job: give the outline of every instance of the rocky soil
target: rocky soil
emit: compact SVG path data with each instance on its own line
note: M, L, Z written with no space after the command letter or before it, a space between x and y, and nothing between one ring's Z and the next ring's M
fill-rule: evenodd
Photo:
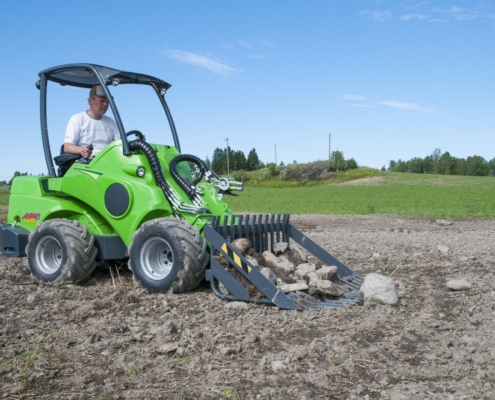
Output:
M67 285L57 287L38 284L31 279L24 259L8 259L0 256L0 398L11 399L392 399L493 399L495 392L495 286L494 281L495 251L495 220L454 220L438 223L433 219L376 215L370 216L291 216L292 223L362 276L374 271L394 279L399 300L398 307L364 305L310 312L282 311L273 307L242 303L231 303L217 299L206 286L186 295L150 294L134 286L129 271L97 271L89 282L81 286ZM470 290L454 291L445 286L450 279L465 279L473 286Z

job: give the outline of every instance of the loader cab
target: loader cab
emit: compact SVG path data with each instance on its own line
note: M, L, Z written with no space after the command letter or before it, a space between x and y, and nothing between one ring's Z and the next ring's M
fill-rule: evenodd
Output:
M129 134L126 130L111 89L117 91L122 88L149 92L149 85L159 98L159 103L156 103L157 108L161 109L160 113L168 122L172 138L167 142L180 152L180 144L172 117L164 96L171 85L163 80L147 75L119 70L94 64L67 64L43 70L39 74L40 78L36 85L40 91L40 114L42 140L45 158L48 170L48 174L51 178L62 177L65 173L81 156L63 153L62 135L58 131L50 136L48 130L48 116L47 103L48 82L76 88L84 88L88 92L95 85L99 84L105 93L109 103L109 111L117 125L122 143L122 151L124 155L132 154L128 141L135 138L128 138ZM53 144L53 153L50 145L50 139L58 139ZM65 122L66 124L72 114L66 116ZM81 104L81 110L87 105ZM129 129L137 129L132 125ZM148 139L148 132L144 132ZM57 150L61 144L61 151Z

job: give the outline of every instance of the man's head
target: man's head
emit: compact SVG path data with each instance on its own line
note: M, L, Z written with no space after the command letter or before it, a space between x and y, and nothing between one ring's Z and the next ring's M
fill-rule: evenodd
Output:
M100 85L96 85L91 88L89 98L88 100L90 108L89 112L93 118L100 119L106 112L108 108L108 101L105 93Z

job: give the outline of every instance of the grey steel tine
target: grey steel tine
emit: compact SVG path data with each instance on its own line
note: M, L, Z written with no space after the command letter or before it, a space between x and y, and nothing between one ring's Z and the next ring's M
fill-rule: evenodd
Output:
M264 220L264 236L263 247L263 251L269 250L268 244L270 233L269 224L268 226L269 217L266 213Z

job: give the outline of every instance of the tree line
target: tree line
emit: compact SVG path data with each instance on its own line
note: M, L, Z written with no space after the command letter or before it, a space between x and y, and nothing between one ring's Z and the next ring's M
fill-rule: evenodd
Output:
M425 173L432 174L457 175L484 176L493 176L495 173L495 158L488 161L482 157L475 155L466 158L468 159L454 157L447 151L442 154L440 149L436 148L431 155L422 158L416 157L406 161L400 159L396 161L392 160L389 161L388 171L393 172ZM385 165L381 169L385 171Z
M205 162L207 166L218 174L226 174L227 171L232 172L243 170L244 171L254 171L267 167L259 158L255 148L250 151L246 157L243 151L237 150L233 150L230 146L223 149L219 148L215 148L211 162L207 156Z

